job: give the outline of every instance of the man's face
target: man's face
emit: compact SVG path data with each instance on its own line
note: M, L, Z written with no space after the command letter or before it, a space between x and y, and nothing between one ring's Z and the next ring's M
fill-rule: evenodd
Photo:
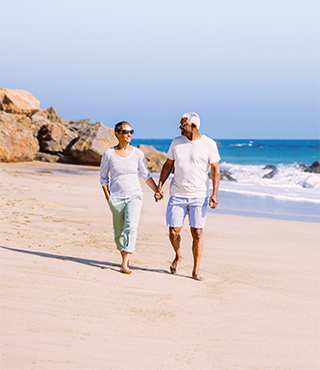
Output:
M179 129L180 127L181 132L181 135L186 136L187 136L189 132L191 132L192 127L191 125L187 123L187 118L185 117L181 119Z

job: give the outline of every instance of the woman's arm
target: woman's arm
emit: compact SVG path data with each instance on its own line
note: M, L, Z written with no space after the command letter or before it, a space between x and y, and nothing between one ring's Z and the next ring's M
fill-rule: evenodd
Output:
M146 183L151 189L152 190L155 192L157 191L157 186L153 178L151 177L149 177L146 182Z
M102 188L103 190L107 201L109 201L110 197L109 187L107 185L103 185Z

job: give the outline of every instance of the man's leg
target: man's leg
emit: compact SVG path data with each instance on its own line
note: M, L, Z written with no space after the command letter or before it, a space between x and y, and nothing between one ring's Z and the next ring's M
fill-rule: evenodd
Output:
M203 229L190 227L191 231L191 234L193 239L192 248L194 263L194 267L192 273L192 277L196 280L203 280L199 273L200 264L203 247Z
M180 234L181 228L169 227L169 238L175 252L175 257L170 267L171 274L175 274L182 260L182 257L180 249L180 244L181 238Z

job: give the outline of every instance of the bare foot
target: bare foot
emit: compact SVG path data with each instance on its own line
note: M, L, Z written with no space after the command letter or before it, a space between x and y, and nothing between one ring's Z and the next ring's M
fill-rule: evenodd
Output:
M131 274L132 271L129 269L120 268L120 272L124 273L125 274Z
M180 257L176 256L171 265L170 268L171 273L174 274L176 273L180 264L182 260L182 257Z
M192 276L193 279L199 281L204 281L204 278L202 277L198 274L193 273Z

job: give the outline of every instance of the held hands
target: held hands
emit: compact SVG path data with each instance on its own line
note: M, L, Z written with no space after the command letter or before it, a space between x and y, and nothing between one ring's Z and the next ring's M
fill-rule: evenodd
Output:
M218 205L219 201L218 203L218 199L217 196L213 195L212 194L209 200L209 207L213 209L215 209Z
M161 190L157 190L154 195L155 201L155 202L159 202L160 200L164 198L164 192Z

